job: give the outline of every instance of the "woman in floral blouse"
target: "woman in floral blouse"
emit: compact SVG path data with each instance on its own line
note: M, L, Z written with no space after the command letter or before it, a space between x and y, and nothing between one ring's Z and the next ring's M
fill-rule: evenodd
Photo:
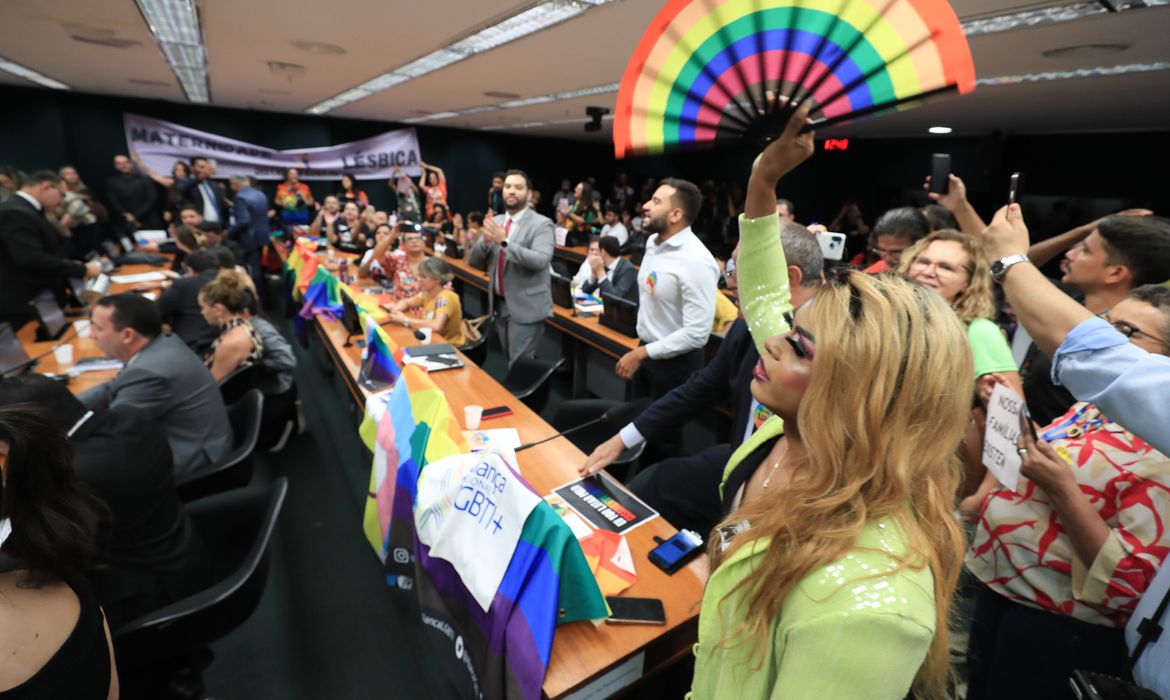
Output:
M1025 434L1020 450L1022 462L1018 493L999 485L982 502L975 538L966 560L967 567L982 583L971 628L969 700L1073 697L1067 681L1073 669L1083 669L1123 676L1127 652L1122 633L1133 609L1170 551L1170 534L1165 520L1170 514L1170 459L1100 412L1095 405L1082 402L1038 432L1038 441ZM1170 325L1170 289L1151 295L1144 286L1114 308L1110 318L1115 326L1153 331ZM1151 343L1147 350L1169 355L1165 343ZM1142 336L1133 331L1130 341L1142 345Z

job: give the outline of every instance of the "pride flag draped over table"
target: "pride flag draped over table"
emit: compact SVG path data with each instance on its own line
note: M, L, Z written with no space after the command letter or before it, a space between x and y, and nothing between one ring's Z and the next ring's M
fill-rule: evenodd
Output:
M316 261L316 243L298 242L287 263L292 298L304 304L298 317L302 322L320 313L340 314L342 293L353 297L362 323L370 328L368 351L393 383L391 389L370 395L359 434L374 456L363 522L364 533L384 565L387 584L418 597L426 638L436 645L436 657L464 697L539 699L558 623L606 618L609 611L579 544L567 525L542 499L528 515L499 586L485 611L448 561L434 557L415 535L414 513L420 477L427 464L470 452L445 396L420 366L399 363L400 348L383 328L367 320L380 312L374 300L340 283Z

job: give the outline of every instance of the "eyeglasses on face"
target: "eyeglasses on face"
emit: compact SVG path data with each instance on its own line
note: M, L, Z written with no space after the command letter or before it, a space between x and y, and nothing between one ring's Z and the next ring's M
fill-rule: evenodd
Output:
M1119 332L1127 338L1132 340L1134 336L1144 336L1156 342L1167 345L1167 341L1163 338L1145 331L1137 327L1130 323L1122 321L1114 321L1111 325Z

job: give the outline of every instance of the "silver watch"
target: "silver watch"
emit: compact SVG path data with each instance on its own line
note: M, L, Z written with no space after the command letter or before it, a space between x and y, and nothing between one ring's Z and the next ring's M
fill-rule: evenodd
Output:
M1007 256L996 261L991 265L990 272L992 279L996 282L1001 282L1010 268L1017 264L1030 261L1027 255L1023 254L1016 254L1018 255Z

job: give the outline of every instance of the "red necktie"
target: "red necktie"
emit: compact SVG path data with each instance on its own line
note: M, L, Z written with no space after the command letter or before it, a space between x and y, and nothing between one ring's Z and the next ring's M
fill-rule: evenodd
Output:
M497 282L496 289L499 296L505 296L504 286L505 250L501 245L499 251L497 271ZM505 224L505 241L509 234L512 223L512 219L508 217Z

